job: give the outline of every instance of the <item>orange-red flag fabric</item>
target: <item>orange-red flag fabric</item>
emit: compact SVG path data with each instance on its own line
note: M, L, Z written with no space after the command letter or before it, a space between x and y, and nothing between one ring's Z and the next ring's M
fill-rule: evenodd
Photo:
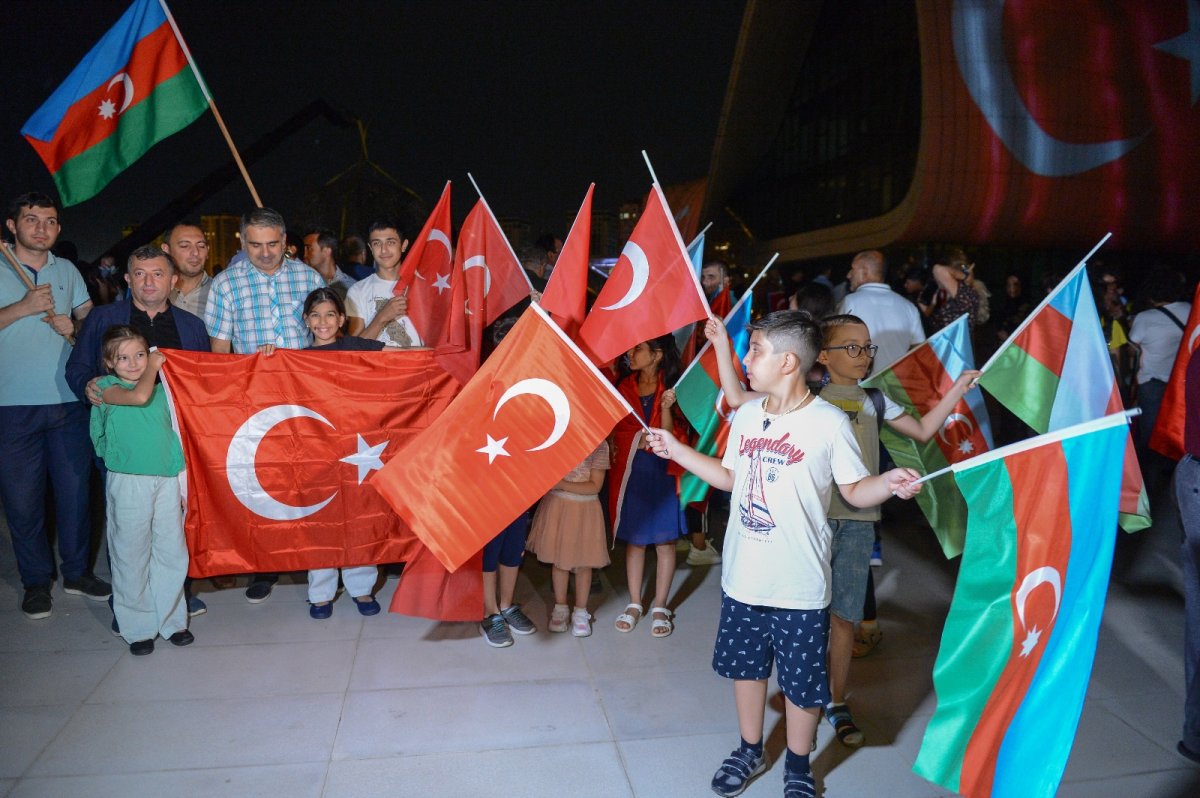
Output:
M389 607L390 612L408 616L429 618L441 621L478 621L483 617L482 550L452 573L424 546L417 541L415 551L405 566Z
M597 363L607 363L639 343L672 332L689 324L707 318L708 308L685 248L660 188L655 184L642 214L611 273L580 330L580 347Z
M578 341L578 331L585 320L589 266L592 202L595 184L589 188L560 252L540 302L541 307L548 312L557 325L574 341Z
M273 356L212 354L169 350L163 374L186 458L186 535L191 556L189 574L194 577L233 573L285 571L406 561L418 543L407 526L371 487L380 469L446 409L456 386L425 349L392 353L277 350Z
M426 346L437 348L445 345L451 306L451 267L453 255L451 236L451 185L448 180L442 194L402 263L394 293L399 294L407 290L409 303L408 314Z
M438 361L461 384L466 384L479 367L484 327L491 324L505 312L530 295L532 287L518 259L485 200L480 198L464 222L459 234L452 272L452 296L455 303L451 309L449 339L452 344L462 344L439 354Z
M437 422L411 440L407 447L381 470L372 483L448 570L454 570L481 550L486 543L588 456L622 416L633 411L537 305L531 305Z
M1184 454L1184 430L1185 408L1184 387L1186 370L1191 355L1200 345L1200 284L1198 284L1192 302L1189 316L1164 394L1159 413L1149 444L1151 448L1174 461L1179 460Z

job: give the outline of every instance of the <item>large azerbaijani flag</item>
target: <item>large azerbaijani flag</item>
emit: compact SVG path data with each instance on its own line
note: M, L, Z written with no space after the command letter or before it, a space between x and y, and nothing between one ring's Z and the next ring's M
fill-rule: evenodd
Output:
M675 388L678 405L697 433L695 448L703 454L720 457L725 447L733 413L721 388L715 350L710 342L706 342L700 352L677 382ZM735 357L735 369L741 373L740 361L745 356L751 312L752 292L748 290L731 310L724 321ZM682 507L705 500L710 486L690 472L684 472L679 481L680 502Z
M1038 433L1057 430L1123 410L1111 360L1087 277L1086 258L1078 264L1014 332L985 365L978 384ZM1130 533L1150 526L1149 504L1131 436L1127 435L1119 524Z
M1126 416L1119 413L1002 448L952 467L970 511L961 567L933 674L937 703L913 769L919 775L970 798L993 796L1028 798L1054 795L1065 768L1089 681L1111 565L1122 478L1121 464L1128 435Z
M20 130L49 169L65 206L74 205L95 196L112 179L160 141L194 122L208 108L208 94L192 65L161 0L136 0Z
M962 372L976 367L967 316L963 315L880 373L863 382L863 387L877 387L915 418L921 418L939 403ZM898 465L929 473L986 452L993 447L990 424L981 391L968 391L952 411L937 434L925 444L899 434L884 424L879 436ZM966 525L966 506L951 474L930 483L916 498L948 558L961 554Z

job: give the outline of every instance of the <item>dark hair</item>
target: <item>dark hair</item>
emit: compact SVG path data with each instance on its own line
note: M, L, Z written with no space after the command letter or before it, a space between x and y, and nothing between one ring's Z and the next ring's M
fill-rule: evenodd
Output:
M1150 308L1154 302L1173 302L1179 300L1184 288L1184 282L1181 275L1177 272L1169 269L1159 268L1150 273L1140 287L1138 292L1140 303Z
M795 295L798 310L806 311L810 313L814 319L822 320L834 310L835 304L832 291L827 285L813 281L808 283L798 290Z
M191 219L183 219L171 225L164 230L162 234L162 240L164 243L168 241L175 230L182 227L192 227L200 230L204 234L204 228L198 221Z
M322 302L331 302L334 306L338 314L344 317L347 315L344 303L340 296L332 288L326 287L321 287L314 290L308 294L304 302L302 315L307 316L312 310L314 306Z
M112 372L112 367L108 364L115 360L121 344L129 340L140 340L145 347L149 349L148 341L138 330L129 325L114 325L106 330L102 337L101 344L102 360L106 369Z
M60 210L56 201L48 195L40 192L32 191L21 195L12 200L9 205L6 218L15 222L21 213L22 208L29 207L50 208L56 211Z
M132 252L127 260L126 269L127 273L132 273L135 262L143 262L156 259L163 259L168 263L171 273L177 272L177 264L171 255L159 247L151 245L144 245L136 249Z
M408 239L401 224L395 218L382 218L372 222L368 228L367 234L369 238L372 233L380 230L393 229L397 231L402 241Z
M869 335L869 328L865 321L856 315L850 314L835 314L827 316L820 320L820 327L822 338L822 347L825 341L829 339L831 331L840 327L852 325L860 325L868 329Z
M549 233L545 233L536 240L535 245L544 254L552 251L556 251L555 242L562 240L559 236Z
M669 387L673 386L681 374L682 366L678 349L673 334L667 334L645 342L652 352L662 352L662 359L659 365L659 371L665 386ZM633 373L629 366L627 357L623 356L618 359L618 383Z
M345 238L341 246L343 260L348 261L352 260L359 255L365 255L367 249L362 237L352 235Z
M811 369L822 346L822 332L817 322L810 313L802 310L785 310L773 312L746 327L751 333L757 331L770 343L776 352L791 352L799 358L802 374Z
M328 249L336 255L338 251L339 243L337 235L327 228L312 228L306 232L303 238L307 238L310 235L317 235L317 247Z

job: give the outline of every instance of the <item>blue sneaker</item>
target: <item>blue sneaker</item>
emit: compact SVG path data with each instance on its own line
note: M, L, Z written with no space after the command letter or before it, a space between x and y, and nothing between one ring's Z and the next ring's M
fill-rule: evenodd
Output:
M364 616L372 616L377 614L382 610L374 596L366 596L364 601L362 597L353 599L359 613Z
M874 567L882 567L881 540L875 539L870 557L870 565Z
M332 602L326 602L321 604L310 604L310 608L309 613L311 618L321 620L330 618L332 614Z
M206 603L197 596L191 596L187 598L187 613L189 617L194 617L207 613L207 608Z
M751 781L767 769L765 755L754 753L739 746L726 758L712 779L711 786L713 792L726 798L739 795L746 789Z
M785 772L784 785L784 798L816 798L817 794L814 777L810 771L802 774Z

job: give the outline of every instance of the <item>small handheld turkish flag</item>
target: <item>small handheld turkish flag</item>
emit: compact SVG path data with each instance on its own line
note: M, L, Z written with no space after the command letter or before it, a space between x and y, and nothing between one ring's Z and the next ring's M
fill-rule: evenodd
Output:
M170 351L162 371L187 461L185 530L191 555L189 572L193 577L246 572L299 570L407 560L417 543L411 532L370 486L379 470L447 407L456 386L426 350L380 353L279 350L270 357Z
M451 239L451 185L448 180L441 196L403 261L395 289L396 295L408 291L409 308L408 312L424 344L436 349L446 343L452 302L451 269L453 255Z
M587 284L589 264L592 201L595 183L589 188L560 252L544 291L540 305L572 340L578 341L578 331L586 316Z
M647 205L621 255L579 331L580 348L599 364L610 362L639 343L652 339L708 317L709 310L678 231L659 187L656 183L648 198Z
M454 570L474 555L501 530L589 455L622 416L633 411L613 387L536 305L531 305L489 358L433 426L413 438L403 452L382 469L372 483L446 569Z

